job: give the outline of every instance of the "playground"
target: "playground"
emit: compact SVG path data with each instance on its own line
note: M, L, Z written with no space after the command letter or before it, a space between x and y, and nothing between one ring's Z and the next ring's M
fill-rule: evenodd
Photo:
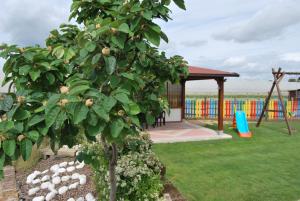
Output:
M255 122L249 122L249 128L254 134L252 138L240 138L235 130L231 128L231 122L225 122L225 128L224 132L233 135L233 140L227 140L179 143L167 144L155 144L155 151L166 166L167 168L167 176L184 196L190 201L196 201L201 200L206 201L219 200L217 201L240 200L252 201L255 200L270 200L274 201L291 200L299 200L300 196L300 157L299 153L300 145L300 125L299 120L290 121L291 126L297 130L292 137L287 134L288 132L284 121L263 122L260 128L255 127ZM205 121L197 121L208 128L217 129L217 124L210 125L212 121L209 121L210 124L204 125Z

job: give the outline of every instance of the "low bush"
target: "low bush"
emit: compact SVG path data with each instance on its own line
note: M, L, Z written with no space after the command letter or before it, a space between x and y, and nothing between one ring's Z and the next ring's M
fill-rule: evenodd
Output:
M160 194L163 188L163 184L161 180L161 175L163 170L163 166L158 159L155 154L151 149L152 143L147 135L142 135L137 137L128 137L122 147L118 147L118 160L116 169L117 183L117 197L118 201L155 201L160 200ZM84 159L85 162L91 164L94 172L94 181L97 189L99 200L104 201L109 200L109 194L110 190L109 181L108 164L104 149L104 145L99 141L96 143L84 145L78 157Z

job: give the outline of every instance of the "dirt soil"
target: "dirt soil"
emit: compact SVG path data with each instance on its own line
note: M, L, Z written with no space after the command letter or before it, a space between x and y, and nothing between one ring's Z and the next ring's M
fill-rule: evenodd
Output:
M58 158L50 158L46 160L42 160L32 169L24 171L19 171L16 173L17 187L19 195L20 200L24 201L31 200L32 200L33 196L28 196L28 189L41 185L39 184L35 186L31 184L31 185L26 184L26 180L28 175L32 173L33 171L37 170L42 172L43 171L50 168L53 165L58 164L65 161L70 162L74 160L75 159L69 158L60 158L56 157ZM93 186L92 176L92 172L90 168L86 165L81 169L77 169L71 173L68 173L60 174L60 176L69 175L71 175L76 172L80 174L82 174L86 175L87 179L87 183L84 185L79 185L78 189L73 189L66 192L65 194L61 195L56 195L56 197L52 200L59 201L65 201L73 197L75 200L80 197L85 197L87 193L92 193L96 198L96 194L95 189ZM75 182L74 180L70 180L66 182L62 182L54 187L58 190L61 186L66 186ZM47 189L45 190L41 190L34 196L46 196L49 191ZM45 174L46 175L49 173Z
M187 201L178 190L170 181L166 181L164 185L164 189L163 193L165 194L167 193L171 196L172 200L173 201Z

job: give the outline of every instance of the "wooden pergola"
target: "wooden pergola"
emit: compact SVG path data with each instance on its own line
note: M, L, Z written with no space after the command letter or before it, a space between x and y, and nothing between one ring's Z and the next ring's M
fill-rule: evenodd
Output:
M182 94L181 98L182 98L181 102L182 106L181 105L182 113L181 111L182 117L183 120L185 117L185 85L186 81L201 80L216 80L216 81L218 85L218 131L223 132L224 128L223 125L223 121L224 113L223 115L224 103L224 82L226 81L225 77L239 77L239 73L229 72L223 71L206 68L199 67L189 66L189 76L186 78L181 80L182 90Z

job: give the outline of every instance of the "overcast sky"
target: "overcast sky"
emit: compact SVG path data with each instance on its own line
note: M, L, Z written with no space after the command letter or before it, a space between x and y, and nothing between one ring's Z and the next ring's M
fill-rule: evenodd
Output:
M186 0L187 11L180 10L172 6L174 20L168 23L160 23L170 39L169 44L161 44L161 49L167 51L170 56L176 54L184 56L190 65L207 67L240 73L241 79L229 79L228 91L241 90L242 85L246 91L259 89L265 91L269 87L267 82L259 85L257 80L271 80L271 68L280 66L287 70L300 70L300 0L253 0L249 1L243 0ZM44 44L44 39L49 35L49 31L57 27L62 23L67 21L71 0L1 0L0 13L0 43L4 42L12 44L24 45ZM208 83L202 84L193 82L188 84L189 89L196 88L201 85L208 89L216 86ZM0 60L1 69L4 62ZM300 88L299 84L292 86ZM264 84L264 89L258 87ZM252 88L248 87L251 81ZM3 75L1 71L1 80Z

